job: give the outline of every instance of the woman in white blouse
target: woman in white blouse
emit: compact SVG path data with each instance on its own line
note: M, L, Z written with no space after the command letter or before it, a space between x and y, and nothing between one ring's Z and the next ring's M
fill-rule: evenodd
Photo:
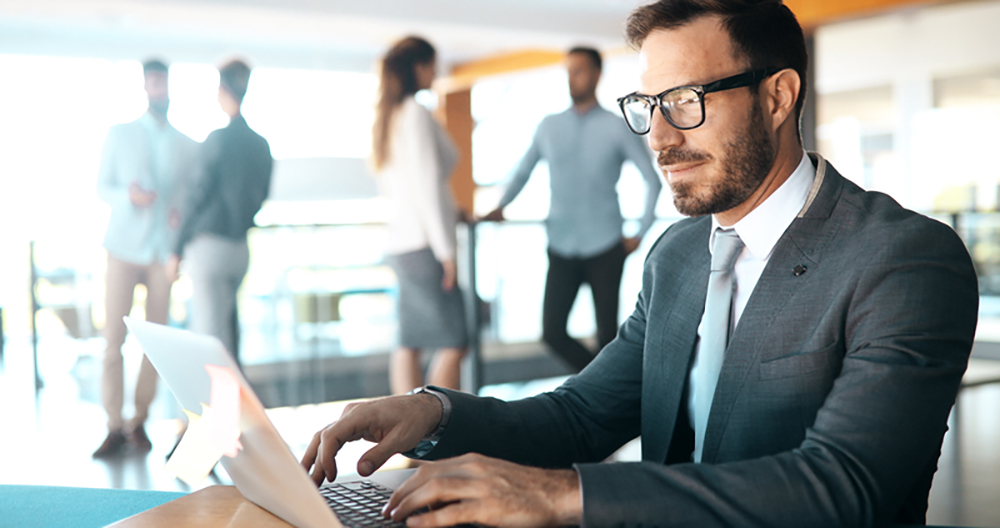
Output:
M458 157L454 144L429 111L415 101L414 93L430 88L435 76L436 52L427 41L418 37L407 37L394 45L382 60L379 93L373 135L372 163L377 172L380 190L390 201L391 213L388 223L389 238L386 259L397 275L399 284L398 315L400 325L399 348L393 352L390 364L390 384L394 394L404 393L425 384L420 352L425 349L436 349L427 374L426 383L449 388L458 388L460 367L468 342L462 297L456 285L456 226L458 211L447 182Z

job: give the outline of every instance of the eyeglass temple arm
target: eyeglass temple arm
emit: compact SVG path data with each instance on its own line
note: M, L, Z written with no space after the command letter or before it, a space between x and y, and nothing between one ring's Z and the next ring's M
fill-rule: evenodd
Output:
M740 74L711 83L703 87L703 93L709 93L737 88L747 86L753 86L781 70L778 68L764 68L766 69L757 70Z

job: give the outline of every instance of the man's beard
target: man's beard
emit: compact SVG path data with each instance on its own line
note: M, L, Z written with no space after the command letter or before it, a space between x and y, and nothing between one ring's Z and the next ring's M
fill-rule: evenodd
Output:
M771 169L775 158L775 149L764 123L763 112L759 102L755 102L750 113L750 118L744 131L724 146L725 157L722 163L723 176L719 181L707 181L707 191L697 192L706 182L669 182L673 194L675 209L687 216L697 216L725 212L743 203L757 190ZM659 153L658 160L660 167L680 163L712 160L712 156L703 152L670 149Z

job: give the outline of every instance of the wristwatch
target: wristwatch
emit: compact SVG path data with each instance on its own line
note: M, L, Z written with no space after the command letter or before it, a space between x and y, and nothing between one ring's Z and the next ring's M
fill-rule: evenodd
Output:
M422 439L415 448L410 451L402 454L412 458L420 458L426 455L437 445L447 426L450 420L451 410L451 401L447 394L438 388L433 386L422 386L411 391L407 394L413 395L426 393L435 396L441 404L442 408L442 413L438 425L432 433Z

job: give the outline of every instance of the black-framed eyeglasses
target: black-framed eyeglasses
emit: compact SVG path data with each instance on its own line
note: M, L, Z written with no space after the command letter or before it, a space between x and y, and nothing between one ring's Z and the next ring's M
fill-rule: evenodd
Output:
M650 131L655 108L659 108L662 115L671 125L680 130L688 130L696 128L705 122L705 94L755 85L781 70L777 68L766 68L735 75L703 85L691 85L672 88L653 96L633 93L618 99L618 104L630 129L636 134L643 135Z

